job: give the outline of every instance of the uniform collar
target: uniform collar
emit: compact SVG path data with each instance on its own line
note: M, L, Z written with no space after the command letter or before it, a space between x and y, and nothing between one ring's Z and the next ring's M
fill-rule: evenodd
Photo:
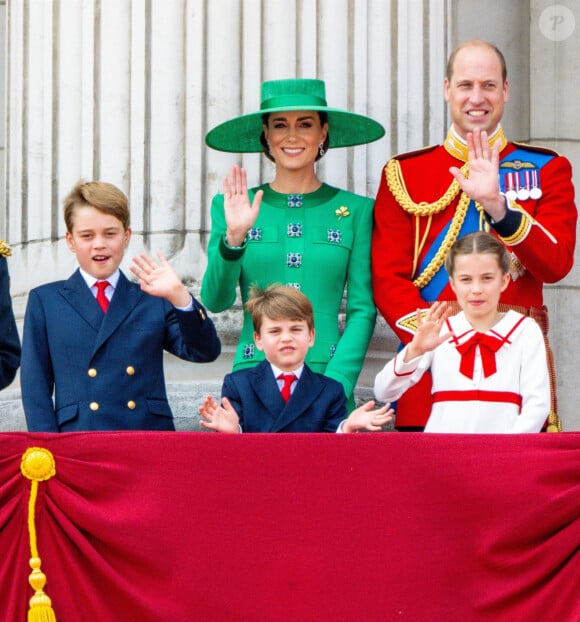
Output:
M458 159L464 162L468 161L467 143L463 138L458 135L451 125L444 142L444 147L449 154ZM500 124L497 129L489 136L489 140L490 146L499 145L499 151L501 152L507 144L507 139Z

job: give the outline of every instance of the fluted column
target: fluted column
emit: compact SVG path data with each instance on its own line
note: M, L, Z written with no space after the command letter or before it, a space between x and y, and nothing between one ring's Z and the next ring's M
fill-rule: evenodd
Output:
M145 249L167 253L182 276L196 288L205 269L210 200L232 162L242 161L253 184L272 177L272 167L259 155L220 154L206 148L202 138L213 125L236 115L255 110L259 103L259 87L262 80L291 77L319 77L326 81L329 104L374 116L386 126L389 135L371 146L331 151L320 165L320 175L329 182L372 196L376 191L383 162L397 150L422 147L427 138L438 139L444 114L443 103L435 113L423 103L423 92L432 73L441 78L441 32L425 52L417 35L416 23L443 23L445 2L367 0L11 0L6 6L7 68L6 181L3 212L6 234L15 251L12 270L14 294L25 294L31 287L56 278L66 278L75 263L64 242L61 201L78 179L102 179L118 185L130 198L134 236L130 254Z

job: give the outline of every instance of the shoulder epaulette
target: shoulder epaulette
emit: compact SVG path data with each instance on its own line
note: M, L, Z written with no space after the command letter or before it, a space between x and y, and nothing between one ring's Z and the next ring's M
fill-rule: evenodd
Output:
M11 256L12 252L11 248L7 242L3 240L0 240L0 256L5 258Z
M430 145L417 150L400 154L392 157L398 160L402 160L410 158L427 153L437 148L440 145Z
M524 143L522 142L512 141L515 145L522 149L534 152L542 153L548 155L558 156L562 155L554 150L553 150L546 147Z

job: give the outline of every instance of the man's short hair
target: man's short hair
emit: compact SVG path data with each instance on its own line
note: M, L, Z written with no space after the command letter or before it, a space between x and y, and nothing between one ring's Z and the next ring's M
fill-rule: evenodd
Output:
M495 52L500 62L502 73L502 81L504 84L507 79L507 67L504 55L499 49L498 47L491 43L480 39L473 39L459 44L453 51L449 57L446 69L446 79L450 82L452 77L454 64L458 52L467 47L486 47Z

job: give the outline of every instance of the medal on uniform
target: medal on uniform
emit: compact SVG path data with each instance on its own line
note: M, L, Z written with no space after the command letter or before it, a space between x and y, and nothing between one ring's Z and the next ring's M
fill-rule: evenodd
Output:
M519 186L517 195L518 199L524 201L529 199L530 194L530 170L525 170L518 173L519 180Z
M512 172L504 174L504 179L505 193L506 197L510 200L515 200L517 197L517 193L514 178L516 174Z
M516 174L517 180L517 196L518 200L524 201L528 199L530 195L529 188L529 171L523 171L519 174Z
M539 172L537 169L533 169L530 173L531 175L531 179L530 198L535 200L539 199L542 195L542 191L540 187L539 180Z

